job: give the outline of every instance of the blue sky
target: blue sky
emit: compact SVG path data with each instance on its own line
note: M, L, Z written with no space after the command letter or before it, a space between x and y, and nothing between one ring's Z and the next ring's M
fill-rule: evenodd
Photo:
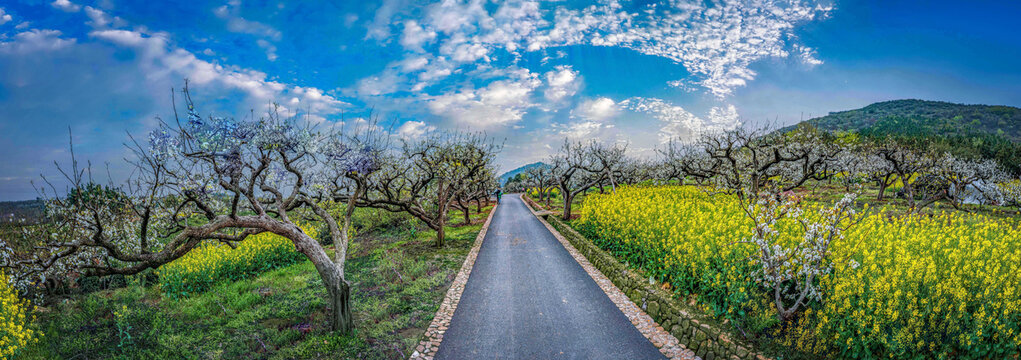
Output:
M57 177L53 162L68 162L68 127L80 159L91 161L100 180L125 178L128 134L143 138L159 117L172 118L171 91L188 78L202 113L242 117L263 112L272 101L323 126L362 122L372 113L392 124L395 136L411 138L436 130L480 130L507 143L497 160L503 171L547 157L564 138L626 142L634 155L649 156L666 140L744 124L789 123L828 112L856 108L878 101L907 98L1021 106L1021 40L1015 20L1021 13L1019 2L843 1L598 1L417 2L404 0L300 2L231 0L178 2L101 0L11 1L0 3L0 184L0 200L32 199L38 195L29 181Z

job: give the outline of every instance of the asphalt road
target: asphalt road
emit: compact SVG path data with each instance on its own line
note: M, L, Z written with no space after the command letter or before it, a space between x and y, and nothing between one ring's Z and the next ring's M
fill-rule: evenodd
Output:
M559 242L532 214L516 194L506 194L497 209L457 308L435 359L663 359L661 353L635 328Z

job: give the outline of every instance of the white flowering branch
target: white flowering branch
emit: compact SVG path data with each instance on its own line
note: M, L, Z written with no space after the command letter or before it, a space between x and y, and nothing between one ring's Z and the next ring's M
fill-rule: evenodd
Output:
M757 253L751 258L758 266L753 275L756 281L769 289L781 320L789 320L801 309L812 301L821 301L824 295L819 287L819 279L831 273L834 266L831 248L833 243L844 239L844 232L861 221L868 213L855 210L854 205L859 193L848 193L832 206L821 208L816 217L805 215L799 199L793 196L775 195L760 196L757 202L742 202L742 207L755 226L751 238L737 242L756 245ZM797 222L803 232L800 240L786 238L777 228L784 218Z

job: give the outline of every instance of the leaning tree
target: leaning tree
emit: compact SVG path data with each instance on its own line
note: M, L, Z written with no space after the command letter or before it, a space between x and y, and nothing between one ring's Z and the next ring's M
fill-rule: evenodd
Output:
M337 171L359 172L379 167L371 153L361 151L337 152L341 145L327 133L305 126L300 118L279 116L275 106L261 119L244 120L222 117L202 117L196 109L186 86L183 92L187 113L183 119L176 114L170 123L159 119L159 127L150 133L147 141L131 141L134 158L128 161L134 168L133 175L122 185L100 185L92 181L89 167L80 167L74 158L69 169L61 169L70 184L66 196L54 196L45 203L49 217L53 222L45 233L32 234L37 248L29 258L0 257L0 267L11 268L25 281L37 282L54 277L129 275L159 267L183 256L204 242L212 241L235 247L250 236L265 233L272 233L289 239L298 251L311 261L328 291L330 311L329 328L342 333L350 332L353 323L349 284L344 277L346 238L333 216L319 204L324 194L333 192L330 182L322 181ZM300 228L302 219L325 222L328 226L338 251L332 259L324 247Z

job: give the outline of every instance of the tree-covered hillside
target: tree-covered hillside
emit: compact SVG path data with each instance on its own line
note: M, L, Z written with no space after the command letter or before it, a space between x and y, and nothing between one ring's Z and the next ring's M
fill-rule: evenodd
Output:
M44 216L45 208L43 201L39 200L27 200L25 201L4 201L0 202L0 223L36 223Z
M897 100L872 104L860 109L830 113L829 115L805 121L820 130L856 132L865 137L875 139L889 139L913 144L936 151L953 153L959 156L989 158L995 159L1016 175L1021 173L1021 109L1008 106L968 105L934 101L914 100Z
M542 162L536 162L530 164L524 165L513 170L507 172L503 174L499 177L499 181L501 185L506 185L508 180L518 175L519 174L523 174L527 171L532 168L539 167L544 167L549 166Z
M885 102L875 103L860 109L829 113L829 115L808 120L809 123L823 130L844 130L861 129L879 126L893 132L911 132L934 133L942 135L969 135L976 132L1002 135L1014 141L1021 140L1021 109L1008 106L968 105L934 101L914 100L895 100ZM890 121L899 118L905 118L915 120L925 120L906 124L913 126L906 128L898 125L907 125L896 121Z

